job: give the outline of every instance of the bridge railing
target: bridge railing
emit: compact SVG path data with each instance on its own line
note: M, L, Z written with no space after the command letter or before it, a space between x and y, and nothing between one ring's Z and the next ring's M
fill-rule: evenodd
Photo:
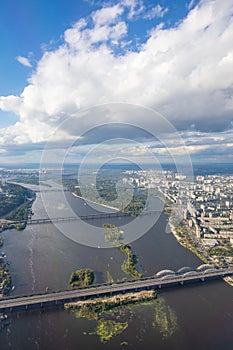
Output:
M28 225L32 224L49 223L62 221L66 221L87 220L92 220L105 218L126 217L131 217L133 216L129 213L122 212L118 211L119 212L94 214L88 215L78 215L74 217L60 217L48 218L50 217L44 218L31 219L16 221L12 221L13 224L24 224L26 221ZM143 212L137 216L141 216L150 215L159 212L154 210L154 211Z
M89 286L85 287L81 287L69 289L52 291L45 292L41 292L29 294L15 295L8 296L1 299L5 301L15 299L24 298L28 298L32 297L50 295L70 292L81 291L99 289L105 287L118 286L126 284L126 285L133 284L140 282L147 282L145 281L151 282L155 281L162 282L169 282L169 278L172 281L179 281L191 279L206 278L207 276L220 276L229 275L233 274L233 269L226 268L224 269L219 269L215 271L208 272L208 274L203 271L198 271L198 273L194 275L190 276L179 275L179 274L175 275L158 277L156 276L144 277L142 278L123 281L118 281L110 283L93 284Z

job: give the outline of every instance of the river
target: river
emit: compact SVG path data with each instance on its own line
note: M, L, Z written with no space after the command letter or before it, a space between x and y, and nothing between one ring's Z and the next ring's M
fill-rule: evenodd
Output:
M115 322L127 322L128 326L124 331L104 344L96 333L99 324L94 320L90 321L84 318L76 318L75 314L62 310L44 310L14 314L9 315L7 322L1 325L0 338L1 350L10 349L70 350L77 349L117 349L124 348L136 350L143 348L164 350L177 349L191 350L202 349L216 350L220 348L225 350L232 349L233 339L233 297L232 288L222 281L214 281L205 283L169 289L160 291L158 300L142 305L136 305L117 310L112 316L106 316ZM104 249L86 246L73 241L60 232L53 224L27 226L26 230L19 232L13 230L3 232L4 242L4 248L15 288L13 295L44 291L48 286L50 290L58 290L67 288L69 277L74 270L85 267L91 267L95 272L96 282L103 282L106 278L106 270L116 280L126 276L120 268L124 258L121 252L113 248ZM165 234L167 219L166 215L162 214L157 222L146 234L131 244L139 259L139 269L146 276L152 275L162 269L172 269L176 270L184 266L196 267L201 264L200 260L190 252L179 245L172 234ZM92 214L96 210L84 204L83 200L66 193L67 199L73 209L83 215ZM34 218L47 217L39 192L33 206ZM46 199L47 203L52 208L54 203L59 203L59 192L48 192ZM128 221L127 217L113 220L116 225L123 220ZM78 223L72 222L63 225L78 225ZM98 220L98 225L108 221L104 220ZM61 212L66 215L64 207ZM89 232L81 232L87 236ZM146 216L141 220L147 220Z

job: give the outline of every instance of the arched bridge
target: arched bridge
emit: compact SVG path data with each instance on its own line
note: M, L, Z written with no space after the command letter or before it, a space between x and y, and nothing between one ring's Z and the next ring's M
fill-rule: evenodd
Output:
M204 273L207 273L212 271L214 272L219 270L219 269L216 265L212 264L201 264L201 265L195 268L185 266L176 271L168 269L165 269L158 272L155 276L161 278L166 278L174 276L174 277L181 276Z
M109 284L95 285L89 287L81 288L73 290L31 295L26 296L10 297L0 299L0 312L11 312L23 310L60 306L64 305L66 303L88 298L93 298L116 294L151 289L157 289L170 286L183 285L187 283L192 283L206 281L213 279L221 278L233 275L233 268L217 269L210 268L211 271L205 270L205 272L197 272L194 274L175 275L159 277L154 276L137 280Z

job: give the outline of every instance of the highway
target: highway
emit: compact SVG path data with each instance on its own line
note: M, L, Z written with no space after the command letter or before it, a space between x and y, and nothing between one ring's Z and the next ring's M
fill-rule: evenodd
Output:
M39 308L54 307L57 305L62 305L65 303L87 298L92 298L115 294L130 292L148 289L156 289L178 285L183 285L187 283L194 283L200 281L207 281L213 279L221 278L233 275L233 268L229 268L225 269L217 269L219 270L210 269L203 272L197 272L187 275L176 275L164 276L160 278L152 276L152 277L124 282L109 284L95 285L88 287L56 292L23 296L11 297L0 299L0 312L11 312L30 309Z

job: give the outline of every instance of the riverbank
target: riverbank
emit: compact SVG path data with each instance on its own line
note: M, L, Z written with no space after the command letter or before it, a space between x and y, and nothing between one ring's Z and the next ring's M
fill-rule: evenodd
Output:
M17 349L20 343L23 349L34 349L37 343L39 349L51 348L76 350L78 346L85 349L110 349L119 350L123 348L136 350L156 348L166 350L172 349L172 344L177 344L183 349L195 350L199 348L212 349L224 339L224 346L230 349L232 345L231 319L232 313L229 306L232 301L231 288L226 284L219 281L163 291L165 299L162 305L162 295L153 301L115 308L97 321L77 316L78 312L66 311L62 308L33 312L12 313L9 317L10 326L1 332L1 349L8 349L10 342L12 349ZM61 290L66 289L71 272L78 268L87 266L97 272L97 283L103 283L107 269L115 281L122 280L123 276L120 266L125 257L116 249L95 249L76 243L60 234L54 224L46 225L30 225L22 232L4 232L5 241L4 250L11 264L9 268L16 288L14 294L27 294L44 292L47 285L51 290ZM198 266L198 260L195 255L185 249L173 238L172 234L165 234L167 220L165 215L161 215L154 228L135 243L133 247L146 274L150 275L162 269L170 268L176 270L183 266ZM48 205L55 206L60 203L61 193L54 191L42 194ZM73 199L73 211L80 205L83 215L90 215L94 212L88 205L84 206L82 200L74 197L70 193L66 193ZM39 193L33 208L36 218L44 217L44 205ZM178 325L172 335L166 335L172 328L173 315L177 316ZM123 216L120 221L122 227L128 221ZM79 228L74 224L69 223L74 230ZM83 235L88 234L88 229L84 228ZM143 215L142 220L146 222L147 218Z
M2 255L0 257L0 298L6 296L11 291L12 287L12 281L10 273L4 260L6 256L5 256L3 252ZM4 243L4 241L2 237L0 235L0 246L2 247Z
M222 279L231 286L233 287L233 278L229 276Z
M191 239L187 239L189 238L182 232L182 228L178 227L176 227L169 221L169 226L171 231L173 235L179 243L180 245L186 249L187 249L197 256L201 261L205 263L209 263L212 262L210 258L208 259L199 251L197 247L194 246L194 242L193 245Z
M71 192L71 194L78 198L85 200L88 204L88 202L95 204L111 209L116 210L114 211L118 211L121 209L114 207L110 206L100 203L94 201L78 195L74 192Z
M181 237L181 232L179 232L179 229L169 222L169 225L172 233L181 246L182 246L190 251L194 254L202 261L205 263L213 264L213 262L209 256L209 259L208 259L193 245L189 243L191 242L187 240L184 235L182 236ZM229 285L233 287L233 278L229 276L222 279Z
M36 198L35 192L28 188L18 184L12 182L8 182L8 195L2 198L1 208L0 213L1 211L0 227L1 231L12 229L21 230L25 229L27 222L30 217L32 213L31 209L34 202Z
M0 298L5 296L9 294L12 288L12 282L10 273L7 267L5 262L0 259Z
M207 259L198 248L187 234L185 234L185 227L184 227L181 222L178 226L175 226L172 222L172 212L171 205L173 205L171 201L160 191L159 190L156 194L164 203L165 204L164 213L168 218L168 222L170 229L171 232L181 246L190 251L198 257L201 261L205 263L210 263L211 261L212 263L211 258Z

